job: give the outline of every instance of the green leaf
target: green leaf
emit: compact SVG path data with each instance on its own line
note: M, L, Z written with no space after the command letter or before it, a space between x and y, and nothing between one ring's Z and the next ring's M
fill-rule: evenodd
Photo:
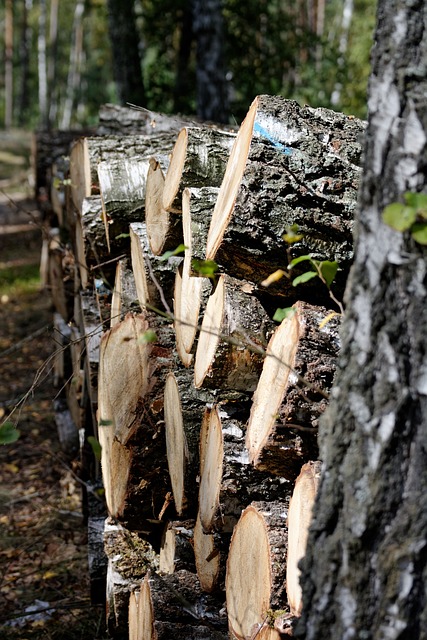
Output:
M414 240L420 244L427 245L427 222L419 222L421 223L416 223L412 226L411 230L411 234Z
M316 277L318 277L318 273L313 271L307 271L294 279L292 283L295 287L299 284L307 282L312 279Z
M116 240L121 239L129 238L130 236L130 234L128 233L122 233L116 236L115 237Z
M211 260L206 260L202 261L202 260L193 259L191 265L192 263L192 269L196 272L201 276L207 277L212 279L219 268L218 265L215 261Z
M149 329L146 331L138 337L138 342L139 344L144 343L153 343L157 341L157 336L155 331L151 329Z
M113 421L108 419L103 419L101 418L99 422L99 426L111 426L113 425Z
M93 436L88 436L87 440L91 447L96 459L99 461L101 460L101 456L102 448L98 440Z
M277 322L281 322L286 318L290 317L295 313L296 309L292 307L287 307L289 308L278 308L275 313L273 317L273 320Z
M398 231L403 232L409 229L416 220L416 212L415 208L406 206L400 203L393 203L385 207L382 215L383 221L391 227Z
M336 275L338 268L338 262L334 261L330 261L326 260L321 262L319 266L322 275L328 287L331 285Z
M427 195L423 193L413 192L405 192L404 197L405 202L408 206L418 210L427 210Z
M17 441L20 436L20 431L16 429L12 422L4 422L0 427L0 444L10 444Z
M312 261L312 259L310 255L303 255L296 258L295 258L289 263L288 268L289 269L291 269L298 264L304 261Z
M164 261L168 260L169 258L177 255L184 252L187 248L184 244L179 244L174 250L165 252L159 259L159 260Z

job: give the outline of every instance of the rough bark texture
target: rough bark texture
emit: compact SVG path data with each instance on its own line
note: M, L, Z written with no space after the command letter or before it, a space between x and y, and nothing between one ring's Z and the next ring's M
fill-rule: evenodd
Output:
M112 104L106 104L101 106L99 114L99 124L97 130L98 135L130 135L134 134L149 135L157 134L167 132L178 134L182 127L192 122L188 119L157 113L144 108L135 106L131 108Z
M278 97L258 96L253 103L239 131L232 151L213 215L207 243L207 258L216 260L232 276L259 282L278 268L286 268L289 258L310 253L317 259L339 260L345 276L352 259L352 227L360 173L361 143L365 126L361 121L324 109L302 108L295 102ZM289 246L282 238L292 224L297 224L303 236L302 240ZM282 278L279 289L295 299L295 292L287 278Z
M391 202L401 200L404 192L426 191L427 81L425 71L427 60L427 3L409 0L380 0L369 97L370 116L367 135L366 162L356 229L355 262L347 292L348 307L342 333L343 343L338 372L330 406L320 430L320 446L324 467L303 569L303 614L295 636L311 640L330 638L375 640L390 639L425 639L427 635L427 452L427 362L426 247L416 243L408 232L402 233L385 226L381 216L383 208Z

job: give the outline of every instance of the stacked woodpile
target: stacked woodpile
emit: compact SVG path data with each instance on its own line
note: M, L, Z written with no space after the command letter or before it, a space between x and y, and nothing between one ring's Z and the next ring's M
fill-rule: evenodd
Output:
M292 619L301 609L297 562L302 557L319 475L317 429L333 380L338 349L339 311L319 277L293 287L292 279L309 268L304 260L290 273L287 265L295 258L309 254L314 261L339 261L339 271L332 287L334 296L340 300L352 258L352 226L357 194L364 123L325 109L313 109L279 97L257 96L238 132L146 112L107 106L101 110L98 135L78 138L70 149L61 216L69 237L64 244L51 232L48 277L57 310L56 333L69 356L66 364L58 358L57 370L82 447L82 476L89 488L90 502L96 502L98 464L87 442L92 436L101 446L100 462L108 519L96 509L89 514L94 549L99 549L102 534L108 562L106 597L110 635L134 640L236 638L276 639L291 634ZM277 308L289 309L280 323L272 320ZM98 582L100 563L91 558Z

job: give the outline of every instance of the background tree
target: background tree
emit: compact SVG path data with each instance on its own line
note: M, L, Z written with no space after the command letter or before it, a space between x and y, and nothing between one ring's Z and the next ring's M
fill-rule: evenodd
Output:
M116 83L119 100L122 104L129 102L142 106L146 106L145 95L141 69L140 48L140 42L136 27L136 19L134 7L134 0L107 0L109 15L109 30L113 54L113 60L114 78Z
M6 0L5 7L5 76L5 118L4 122L6 130L12 126L13 101L13 7L12 0Z
M355 260L347 291L347 307L342 334L343 342L339 368L329 408L320 429L320 446L324 467L302 575L304 610L295 637L315 640L322 638L359 639L405 638L415 640L427 637L427 365L426 355L427 335L427 247L426 196L405 196L413 205L406 226L398 208L393 226L407 231L394 230L382 221L383 208L395 201L403 202L404 193L426 193L427 173L427 2L423 0L380 0L369 90L369 124L367 132L365 169L356 232Z
M204 120L225 123L229 121L229 111L223 47L224 38L221 0L193 0L193 29L197 45L196 56L197 115Z

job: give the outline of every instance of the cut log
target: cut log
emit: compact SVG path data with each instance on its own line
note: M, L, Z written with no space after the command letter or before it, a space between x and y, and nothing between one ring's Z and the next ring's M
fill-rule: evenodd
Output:
M206 534L203 530L199 516L198 515L194 529L194 553L197 572L202 590L208 593L213 593L225 590L226 551L223 550L224 544L224 536L218 545L218 534Z
M136 287L132 270L127 267L128 261L126 258L118 261L116 268L116 273L114 287L111 302L111 316L110 327L112 327L120 322L130 312L136 312L139 308Z
M197 187L210 186L219 187L222 181L233 143L235 139L235 134L208 128L184 127L177 137L166 176L163 194L163 206L167 211L182 212L182 193L186 187Z
M276 499L277 495L290 496L290 485L284 480L256 470L250 464L244 441L245 437L245 426L249 409L240 403L229 402L220 407L216 405L210 410L203 423L200 441L200 451L201 465L199 499L199 516L204 533L216 531L231 532L238 520L243 509L252 501L270 501Z
M165 261L153 255L149 247L145 223L131 223L130 228L131 252L132 265L139 302L142 309L147 308L169 313L171 312L175 279L175 271L183 258L173 256Z
M142 220L145 216L145 205L146 183L149 164L148 158L142 158L137 156L129 159L124 159L120 157L100 162L97 166L99 189L102 202L103 218L107 245L110 251L117 237L127 232L130 222ZM115 236L110 230L110 226L113 222L115 226Z
M279 609L283 610L286 602L285 585L287 534L286 522L288 509L286 503L277 502L273 503L254 503L244 510L232 536L227 564L226 585L226 595L229 629L231 636L240 640L255 637L256 633L264 624L271 609Z
M50 233L48 266L48 272L49 290L55 310L60 314L65 321L68 321L70 316L66 289L64 285L64 261L66 258L66 251L60 240L60 236L59 229L51 229Z
M166 435L166 444L168 465L176 511L180 517L184 511L195 513L197 506L197 490L196 479L199 465L198 450L198 441L204 406L192 391L191 379L186 370L175 374L171 371L166 378L164 397L164 415Z
M208 233L213 210L219 193L219 189L214 187L203 187L201 188L186 188L183 193L182 200L182 215L183 239L190 267L190 275L201 275L197 269L197 263L206 259L206 246Z
M159 572L169 574L182 570L193 572L195 571L195 562L193 545L194 527L194 519L187 521L176 521L169 523L164 533L161 544L159 562Z
M174 134L166 133L162 135L139 135L80 138L72 147L70 155L70 174L72 199L77 211L81 212L82 202L85 197L99 194L99 183L97 170L99 163L120 158L124 162L134 157L149 158L159 152L163 154L171 150L176 139Z
M99 113L98 135L133 135L137 134L150 136L155 136L166 132L178 134L182 127L189 124L189 119L154 112L141 107L127 107L114 104L105 104L101 106Z
M136 599L136 609L137 619L136 626L138 640L169 640L174 637L184 640L225 640L225 619L218 614L219 607L218 603L208 595L202 593L196 575L183 570L170 575L161 576L155 573L145 577L141 585L139 593Z
M340 317L335 316L322 329L318 326L328 315L328 309L299 302L294 305L295 312L285 319L276 330L269 343L261 376L255 393L247 430L246 443L252 463L259 469L294 480L299 473L303 463L318 458L317 439L317 430L319 417L327 406L327 395L332 385L339 346L338 326Z
M176 336L177 351L183 364L187 367L192 363L193 359L194 346L197 333L201 324L201 317L206 305L211 289L211 281L207 278L194 278L190 276L190 257L185 255L184 260L176 272L174 295L174 325Z
M144 339L150 328L144 316L133 316L129 314L124 321L111 328L102 338L99 380L99 438L102 448L101 462L107 503L110 514L117 518L130 529L150 532L150 521L157 529L167 507L172 501L169 497L171 489L166 467L166 449L164 427L162 418L164 385L167 372L173 367L172 347L150 342Z
M207 242L206 259L215 260L231 275L259 283L277 269L286 270L289 259L309 253L317 260L337 260L342 268L337 289L341 292L353 254L352 226L361 172L361 154L365 123L355 118L321 108L300 107L297 103L280 97L258 96L253 102L240 128L232 150L213 215ZM282 238L293 225L298 225L303 239L288 246ZM295 300L295 292L288 278L282 278L278 284L278 290Z
M157 158L151 158L147 178L145 208L145 217L147 228L147 232L151 250L154 255L162 255L165 251L174 250L182 243L183 239L182 221L181 216L168 212L163 206L163 193L165 180L164 169L169 163L164 160L162 161Z
M321 467L321 462L309 462L304 465L296 481L289 507L288 518L288 544L286 586L287 596L291 614L300 617L302 609L302 592L299 580L301 571L298 566L299 561L304 557L312 515L312 511L315 500L320 479Z
M107 627L110 635L114 638L127 638L129 600L130 594L140 583L148 571L155 570L158 566L158 556L147 541L142 540L135 534L125 529L109 518L105 521L104 536L104 546L108 561L106 599L106 611Z
M194 369L194 380L196 388L203 386L233 389L247 392L255 390L262 368L263 352L272 323L259 301L252 294L253 286L248 283L243 283L227 276L221 275L214 291L207 302L197 347Z
M89 267L101 263L104 259L108 259L108 248L106 242L105 229L102 217L102 204L99 196L91 196L83 200L82 205L81 215L75 214L75 251L80 275L81 285L85 290L89 281Z

